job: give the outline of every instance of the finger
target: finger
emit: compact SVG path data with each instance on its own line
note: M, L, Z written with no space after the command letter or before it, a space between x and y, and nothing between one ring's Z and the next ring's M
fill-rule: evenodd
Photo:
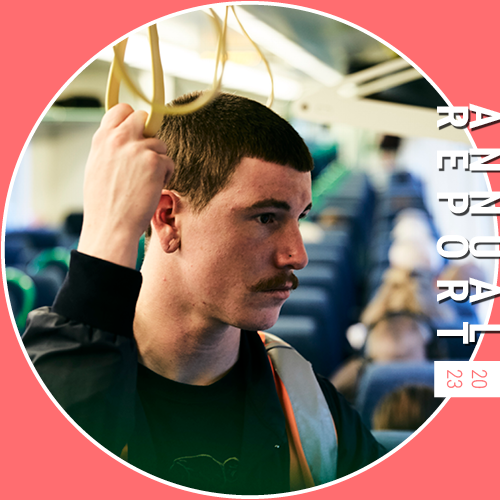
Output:
M145 125L148 116L147 112L141 110L137 110L128 116L124 122L130 129L135 136L139 137L143 137Z
M148 138L144 140L144 145L151 150L157 152L158 154L162 154L166 155L167 151L167 149L166 144L162 141L158 139L154 138Z
M155 159L155 173L158 179L163 181L163 187L167 184L171 177L174 171L175 165L172 159L165 155L157 155Z
M173 174L175 168L175 164L171 158L169 157L165 157L166 159L166 171L164 181L164 186L166 186Z
M119 103L111 108L104 116L101 122L101 128L114 128L121 124L126 118L134 112L133 108L129 105L125 103Z

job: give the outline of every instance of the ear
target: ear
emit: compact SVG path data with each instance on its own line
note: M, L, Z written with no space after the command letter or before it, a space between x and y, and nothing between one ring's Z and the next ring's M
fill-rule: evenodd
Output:
M181 205L180 196L176 192L163 189L161 198L151 222L153 229L157 236L164 253L174 253L180 246L180 239L179 222L177 217L180 211Z

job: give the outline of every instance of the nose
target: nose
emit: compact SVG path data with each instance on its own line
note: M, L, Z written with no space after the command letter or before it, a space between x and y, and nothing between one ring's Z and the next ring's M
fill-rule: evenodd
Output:
M291 231L287 231L283 234L277 254L276 261L277 267L282 268L288 268L297 270L305 267L308 262L308 257L298 225L296 225Z

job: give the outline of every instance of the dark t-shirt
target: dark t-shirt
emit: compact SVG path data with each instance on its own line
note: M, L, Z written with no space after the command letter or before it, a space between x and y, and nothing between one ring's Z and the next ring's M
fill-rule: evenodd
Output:
M244 379L239 361L228 374L220 380L208 386L197 386L184 384L167 379L150 370L142 365L138 366L138 393L146 415L158 460L158 475L163 479L186 486L206 491L221 493L230 493L234 491L241 451L243 428L244 402ZM134 453L141 453L141 440L137 440L136 444L128 447L131 458Z

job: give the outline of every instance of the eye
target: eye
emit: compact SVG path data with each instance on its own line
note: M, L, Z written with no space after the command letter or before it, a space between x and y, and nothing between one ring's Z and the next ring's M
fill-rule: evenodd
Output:
M257 220L262 224L269 224L275 221L275 215L271 213L265 213L267 214L262 214L257 217Z

